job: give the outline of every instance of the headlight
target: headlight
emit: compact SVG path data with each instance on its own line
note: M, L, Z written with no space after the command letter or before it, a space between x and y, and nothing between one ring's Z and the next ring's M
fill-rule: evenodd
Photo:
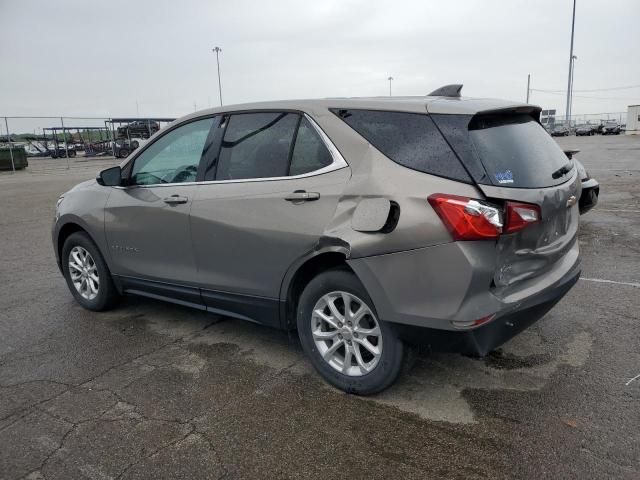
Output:
M61 195L58 199L56 205L56 211L58 210L60 205L62 202L64 198L64 195Z

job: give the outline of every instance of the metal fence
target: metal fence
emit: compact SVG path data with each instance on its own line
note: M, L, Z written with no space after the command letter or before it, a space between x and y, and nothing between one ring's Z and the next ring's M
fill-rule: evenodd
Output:
M0 116L0 147L8 147L10 160L10 169L15 172L16 166L14 151L19 148L25 150L29 163L29 170L47 172L66 169L88 169L113 164L125 157L139 146L138 138L147 138L174 118L156 117L135 118L131 117L116 118L112 117ZM599 113L572 115L570 121L571 128L584 124L599 124L614 120L620 124L626 123L627 112ZM548 130L567 123L563 115L556 115L554 111L545 111L541 121ZM7 167L0 162L0 167Z
M81 165L85 166L90 162L99 165L105 161L113 163L115 159L125 158L142 143L139 139L146 139L174 119L163 117L122 117L118 118L96 117L12 116L0 116L0 146L9 151L11 170L15 172L17 166L15 159L16 149L24 149L30 163L29 170L35 170L46 165L48 169L69 169Z
M567 126L571 128L574 128L580 125L590 124L591 125L598 125L613 121L614 121L621 125L626 123L627 117L627 112L605 112L603 113L595 113L571 115L568 125L564 114L559 114L546 116L542 116L541 120L544 125L550 128L557 126Z

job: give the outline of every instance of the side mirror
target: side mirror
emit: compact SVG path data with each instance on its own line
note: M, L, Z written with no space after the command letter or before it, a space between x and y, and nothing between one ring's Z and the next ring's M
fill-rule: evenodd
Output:
M122 183L122 171L120 166L116 166L104 170L100 172L96 178L97 183L104 186L120 186Z

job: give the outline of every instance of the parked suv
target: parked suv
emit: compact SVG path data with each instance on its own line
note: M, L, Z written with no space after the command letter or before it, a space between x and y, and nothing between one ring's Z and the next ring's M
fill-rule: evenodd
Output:
M602 131L602 135L619 135L621 131L620 125L615 121L609 121L604 124Z
M383 390L397 379L409 348L417 344L435 351L456 351L483 356L540 318L577 282L580 270L577 238L581 181L572 163L539 124L539 107L504 101L441 96L283 101L232 106L202 111L177 120L136 151L120 165L100 172L98 179L82 183L59 198L52 236L56 257L73 296L85 308L98 311L112 307L121 294L138 294L284 329L297 329L304 352L324 379L347 392L366 395Z

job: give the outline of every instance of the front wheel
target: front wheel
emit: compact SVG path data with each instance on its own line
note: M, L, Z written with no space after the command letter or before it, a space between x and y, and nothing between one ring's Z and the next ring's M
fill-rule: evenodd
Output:
M392 326L379 319L372 302L364 287L353 273L345 270L332 270L322 273L310 281L300 297L297 312L297 327L302 346L314 367L327 382L346 392L361 395L369 395L382 391L395 382L401 372L404 361L405 348Z
M84 308L95 311L102 311L113 307L117 301L119 296L107 266L99 250L87 234L83 232L77 232L70 235L66 240L63 246L61 259L63 272L69 289L76 300Z

